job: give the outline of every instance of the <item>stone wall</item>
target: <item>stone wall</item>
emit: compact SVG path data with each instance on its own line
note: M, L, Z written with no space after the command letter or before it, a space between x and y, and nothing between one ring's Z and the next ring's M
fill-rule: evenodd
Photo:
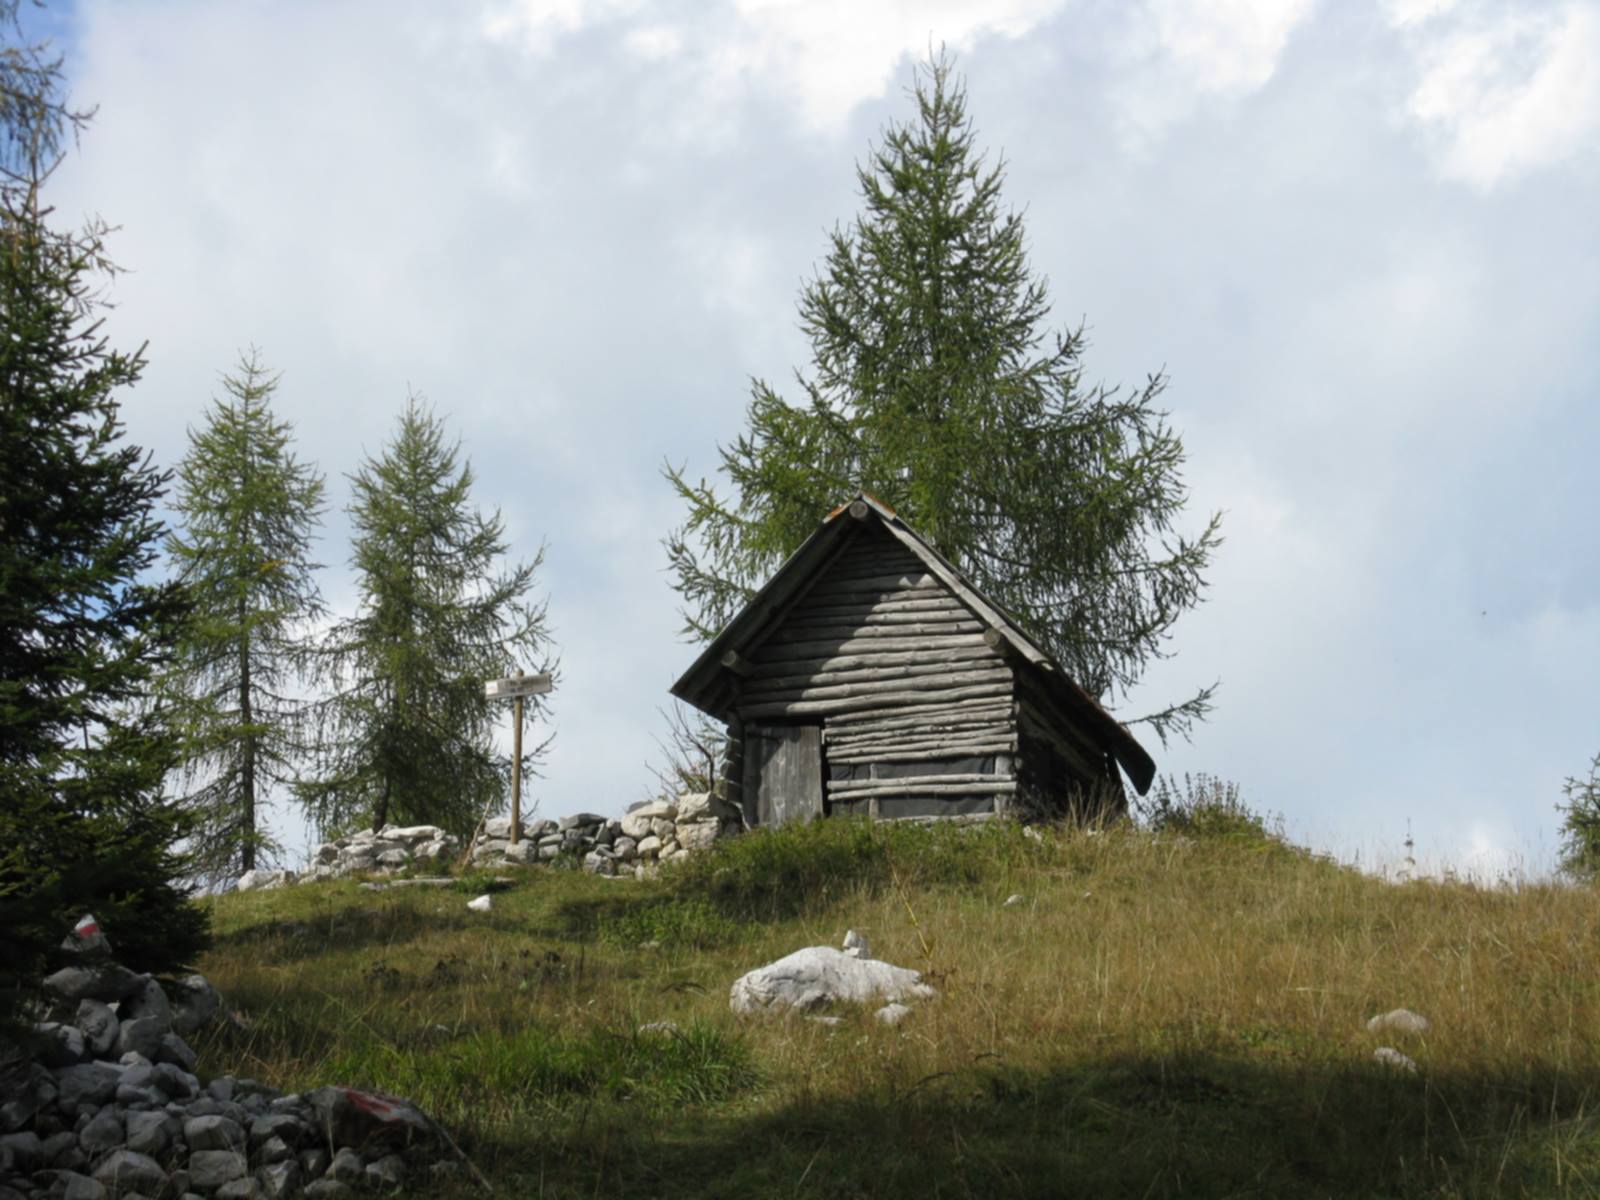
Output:
M659 800L634 805L620 820L585 812L557 819L531 819L524 823L523 837L515 847L509 843L510 817L490 818L472 849L471 864L480 867L544 864L565 856L580 861L585 871L606 876L650 875L658 865L707 847L720 838L740 832L742 823L738 809L709 793L685 793L675 801ZM255 870L241 876L234 887L240 891L274 888L300 881L340 878L358 874L385 877L409 870L446 871L463 849L458 839L435 826L400 827L388 825L379 830L366 830L315 847L312 864L301 877L288 870Z
M554 820L544 819L525 822L522 839L515 847L509 842L510 818L502 817L490 819L473 851L472 862L477 865L528 864L551 861L565 855L581 859L585 871L606 876L627 876L652 873L657 865L708 847L720 838L740 832L742 824L737 810L709 793L685 793L675 801L661 800L634 805L622 819L608 819L587 812Z

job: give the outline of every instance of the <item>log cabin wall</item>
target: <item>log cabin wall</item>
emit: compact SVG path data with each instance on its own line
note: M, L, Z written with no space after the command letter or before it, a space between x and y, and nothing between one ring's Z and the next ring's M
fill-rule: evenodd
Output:
M1003 812L1016 789L1017 701L1013 668L984 640L985 625L907 549L874 522L857 529L807 590L750 652L746 675L740 680L730 734L737 744L729 756L743 765L736 775L747 820L754 825L772 818L771 802L760 795L760 755L752 750L766 728L800 725L821 726L824 811L890 817Z

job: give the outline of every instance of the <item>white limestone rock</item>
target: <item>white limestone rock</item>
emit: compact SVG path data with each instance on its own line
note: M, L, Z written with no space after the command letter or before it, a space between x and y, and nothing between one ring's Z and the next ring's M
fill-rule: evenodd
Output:
M651 801L630 809L628 815L637 816L674 821L678 814L678 808L675 802L663 800Z
M680 794L677 801L677 811L675 819L679 825L683 825L714 820L716 815L712 810L712 795L708 792Z
M1423 1016L1405 1008L1398 1008L1369 1019L1366 1024L1367 1031L1374 1033L1388 1031L1411 1034L1423 1034L1429 1029L1429 1022Z
M508 845L505 852L505 857L508 862L524 865L538 861L539 845L529 838L525 838L516 843Z
M844 953L854 958L871 959L870 947L866 937L854 929L849 929L843 940L842 946Z
M1025 897L1020 894L1012 894L1003 902L1002 907L1007 908L1011 908L1019 906L1024 903Z
M890 1026L897 1026L911 1013L911 1009L906 1005L896 1002L892 1002L878 1009L874 1014L875 1020L882 1024Z
M662 839L652 834L648 834L640 839L637 844L637 853L640 858L651 858L658 855L662 847Z
M719 824L713 821L685 825L680 823L676 828L676 836L681 848L687 851L695 851L707 849L717 840L720 830Z
M468 902L467 906L470 911L485 913L491 911L493 905L492 896L488 894L483 894Z
M938 993L923 981L919 972L870 958L856 958L831 947L807 947L736 979L730 990L730 1008L737 1013L760 1013L810 1009L826 1003L862 1003L934 998Z
M1381 1046L1374 1051L1373 1057L1376 1062L1391 1069L1415 1075L1418 1069L1417 1064L1408 1056L1393 1047Z

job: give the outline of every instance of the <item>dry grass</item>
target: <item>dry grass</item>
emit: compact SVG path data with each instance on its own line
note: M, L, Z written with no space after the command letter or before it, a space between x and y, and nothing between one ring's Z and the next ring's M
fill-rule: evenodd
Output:
M218 945L202 966L252 1025L203 1049L203 1063L292 1088L334 1078L409 1093L444 1117L507 1196L1027 1196L1586 1196L1600 1192L1600 1126L1588 1115L1600 1097L1600 930L1595 892L1552 885L1503 892L1457 883L1386 884L1255 837L1159 838L1132 830L1055 833L1036 843L1015 830L887 832L844 822L741 840L655 886L535 869L501 894L487 918L467 912L463 892L411 889L374 895L340 883L217 900ZM895 1030L853 1013L835 1030L798 1019L741 1021L727 1011L727 987L741 971L809 943L837 944L849 926L867 933L877 956L927 971L944 995ZM1427 1015L1429 1034L1388 1039L1421 1065L1414 1077L1375 1065L1365 1018L1400 1005ZM679 1035L636 1035L642 1022L675 1020Z

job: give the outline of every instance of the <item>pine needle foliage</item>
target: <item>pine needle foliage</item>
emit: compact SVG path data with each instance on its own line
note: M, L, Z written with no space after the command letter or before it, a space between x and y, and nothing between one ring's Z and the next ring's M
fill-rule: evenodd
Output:
M272 413L272 398L280 382L252 348L222 380L224 398L213 400L202 428L189 430L189 449L179 467L175 508L181 528L168 537L167 552L196 607L165 683L171 709L185 736L182 803L197 817L190 847L200 870L212 879L250 869L281 852L264 820L274 789L294 782L307 749L303 720L311 627L325 613L310 552L323 509L324 478L294 456L291 424Z
M858 176L864 210L852 226L832 233L824 268L801 292L798 314L813 351L813 373L795 376L804 398L791 404L762 379L753 380L746 430L718 452L731 495L668 464L664 472L687 507L687 519L665 541L690 638L709 640L842 498L861 488L890 504L988 594L1005 604L1080 684L1110 703L1125 695L1165 649L1174 622L1202 599L1204 572L1220 539L1216 514L1191 538L1175 531L1187 497L1182 442L1156 404L1167 383L1159 373L1131 392L1082 382L1083 329L1050 330L1046 280L1029 273L1022 217L1001 207L1004 162L989 165L975 143L963 86L942 54L917 72L914 121L889 127ZM1214 686L1145 718L1161 736L1188 730L1210 707Z
M1570 777L1564 784L1564 803L1557 806L1561 819L1560 830L1561 840L1560 863L1563 870L1573 878L1592 883L1600 879L1600 755L1596 755L1591 762L1586 778Z
M507 546L499 512L485 518L470 500L474 476L437 416L413 397L408 402L391 440L352 477L353 556L360 597L356 615L335 625L318 655L332 694L320 707L319 772L296 789L316 825L327 834L361 825L432 823L464 835L485 811L500 807L511 765L494 751L491 734L502 715L484 696L484 682L529 665L536 671L553 670L545 604L530 600L543 549L526 562L502 566ZM537 761L545 747L542 742L527 749L524 765ZM542 697L528 699L535 718L545 710Z
M176 753L176 738L146 706L153 672L173 644L187 607L181 589L149 578L163 530L153 511L167 481L142 449L125 441L117 396L139 378L143 353L113 350L99 328L99 290L108 275L103 224L69 232L53 227L40 195L65 118L58 71L37 47L16 48L15 6L0 5L0 145L7 157L0 178L0 1015L11 1008L12 988L35 974L77 915L90 910L112 931L124 960L143 969L168 969L191 959L206 943L206 918L176 882L186 869L175 849L187 830L182 812L162 799L160 784ZM39 89L31 98L10 95L15 85ZM12 69L20 61L38 68L32 75Z

